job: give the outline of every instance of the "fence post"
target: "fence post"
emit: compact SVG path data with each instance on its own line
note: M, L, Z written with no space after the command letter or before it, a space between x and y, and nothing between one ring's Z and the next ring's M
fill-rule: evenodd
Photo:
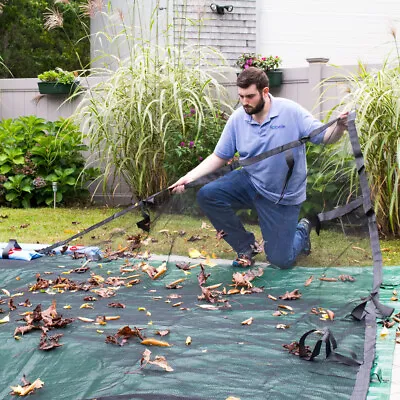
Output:
M320 84L323 78L323 70L326 66L329 60L328 58L318 57L320 58L307 58L306 60L309 64L309 91L311 95L310 102L310 109L316 118L323 119L322 93L323 89Z

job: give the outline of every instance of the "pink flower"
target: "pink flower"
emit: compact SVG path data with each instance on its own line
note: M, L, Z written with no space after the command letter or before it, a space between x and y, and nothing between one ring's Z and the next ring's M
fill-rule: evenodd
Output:
M180 144L181 147L185 147L185 142L182 141Z
M189 148L193 148L194 146L194 141L190 141L189 144Z
M244 70L245 69L249 68L249 65L245 64L244 66Z
M262 61L266 61L266 57L262 57Z
M190 109L190 114L192 114L192 115L196 113L196 110L193 108Z
M253 58L252 60L251 58L247 60L246 63L247 65L251 66L253 62Z
M203 159L202 155L201 157L200 155L198 158L199 161L202 161Z

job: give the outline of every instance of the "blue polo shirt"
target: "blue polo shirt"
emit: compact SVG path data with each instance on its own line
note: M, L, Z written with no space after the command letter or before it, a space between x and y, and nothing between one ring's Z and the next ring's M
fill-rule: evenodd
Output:
M222 159L231 159L238 151L241 159L250 158L274 148L309 135L315 129L323 125L306 110L298 104L288 99L270 96L271 104L269 113L264 121L260 124L244 111L242 106L231 115L216 146L214 153ZM284 152L276 155L244 168L248 173L253 184L257 191L271 201L277 202L281 196L289 167L288 167ZM293 172L280 204L287 205L298 205L306 200L306 181L307 173L305 144L292 149L294 161ZM325 131L314 137L311 141L317 144L322 142Z

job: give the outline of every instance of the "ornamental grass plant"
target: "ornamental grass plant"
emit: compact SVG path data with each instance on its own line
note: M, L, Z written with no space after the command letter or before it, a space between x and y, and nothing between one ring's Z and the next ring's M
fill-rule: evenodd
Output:
M395 45L393 54L387 56L380 68L372 69L359 61L357 72L349 74L341 74L335 77L344 80L348 92L331 112L337 109L346 110L356 110L356 123L372 194L378 225L382 233L400 235L400 78L400 61L398 45L395 31L392 31ZM357 173L354 163L349 160L353 158L350 144L348 138L327 149L328 155L322 175L328 174L337 182L346 181L346 186L351 189L341 193L348 199L359 193Z

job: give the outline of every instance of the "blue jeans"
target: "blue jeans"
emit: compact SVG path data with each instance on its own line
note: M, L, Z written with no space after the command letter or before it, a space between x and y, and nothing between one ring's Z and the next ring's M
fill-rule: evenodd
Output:
M197 194L198 203L217 231L223 230L225 234L224 238L237 253L250 253L255 240L254 234L245 230L243 225L236 213L238 209L256 209L264 241L264 249L269 262L281 268L290 268L306 245L308 238L308 231L303 227L298 225L298 219L301 205L287 205L275 204L259 194L253 186L247 173L243 169L233 171L218 179L203 186Z

